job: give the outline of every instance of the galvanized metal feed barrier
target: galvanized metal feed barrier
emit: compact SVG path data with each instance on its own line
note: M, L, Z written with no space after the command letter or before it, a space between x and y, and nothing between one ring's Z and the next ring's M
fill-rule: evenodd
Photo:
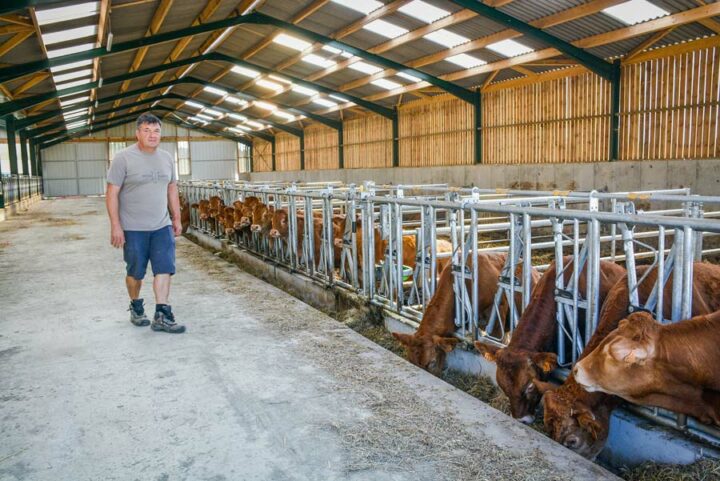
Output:
M15 174L9 175L0 175L0 208L16 204L35 195L42 194L42 177L36 176L23 176Z
M321 284L353 290L392 314L415 324L422 319L422 314L437 287L438 262L451 262L453 271L457 335L462 338L500 344L507 343L525 307L530 303L532 268L543 270L552 259L558 264L555 286L557 333L555 348L560 366L567 369L575 363L598 325L600 260L626 263L630 310L649 310L662 322L674 322L691 317L693 262L720 253L720 248L703 249L704 243L718 240L720 221L711 219L720 213L704 211L705 206L720 204L720 197L694 196L687 188L617 193L460 188L443 185L345 185L338 183L262 183L226 182L182 182L181 189L192 203L218 195L227 204L254 196L265 204L288 211L288 234L286 239L271 239L256 232L232 236L231 242L267 260L314 279ZM484 252L507 252L507 257L498 281L498 288L489 317L478 311L478 255ZM659 409L637 407L635 411L720 446L720 430ZM637 279L635 261L645 262L660 272L650 297L641 305L637 288L647 275ZM661 294L672 273L671 318L663 318L665 300ZM225 236L192 212L192 227L212 235ZM298 219L312 219L315 214L321 227L319 238L310 223ZM580 291L579 275L587 268L587 289ZM343 223L333 224L338 215L345 215L344 230L338 232ZM505 320L501 313L501 306L507 306L509 314ZM402 259L414 259L414 266L410 269ZM563 265L564 255L578 261ZM570 268L569 282L565 283L563 274ZM451 248L438 251L438 244ZM414 250L404 254L404 245ZM319 255L314 255L317 241Z

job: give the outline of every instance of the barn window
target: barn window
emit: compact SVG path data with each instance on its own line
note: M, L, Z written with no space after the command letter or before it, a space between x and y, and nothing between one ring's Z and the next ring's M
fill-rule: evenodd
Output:
M189 146L189 142L181 140L182 141L178 141L177 155L178 163L178 172L180 176L184 176L191 175L190 154Z

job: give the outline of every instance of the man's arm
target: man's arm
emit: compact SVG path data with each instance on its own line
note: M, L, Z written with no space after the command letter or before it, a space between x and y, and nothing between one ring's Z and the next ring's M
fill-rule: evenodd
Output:
M180 206L177 183L175 182L169 182L167 191L168 199L168 204L172 220L173 231L176 237L181 235L182 231L181 217L180 210Z
M120 223L119 212L119 197L120 187L109 182L107 185L106 200L106 205L111 225L111 244L115 247L120 249L125 243L124 232Z

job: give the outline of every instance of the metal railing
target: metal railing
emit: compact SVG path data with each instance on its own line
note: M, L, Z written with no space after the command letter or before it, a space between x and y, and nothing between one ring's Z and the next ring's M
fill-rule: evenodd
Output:
M652 311L661 322L674 322L692 317L693 262L720 253L720 220L713 219L719 212L704 212L705 206L720 204L720 197L695 196L687 189L610 193L591 192L460 189L441 185L365 185L226 182L184 182L181 187L192 203L216 195L227 204L253 196L276 209L286 209L288 216L288 234L286 239L269 239L257 233L238 233L229 241L261 257L312 278L323 285L351 289L387 311L415 323L420 322L424 310L435 291L440 262L453 265L456 334L463 339L505 344L530 300L533 269L544 270L552 259L558 262L554 296L556 305L556 351L560 365L567 370L575 363L597 327L599 312L600 260L626 263L630 312L639 309ZM485 316L478 304L478 256L489 251L507 253L489 316ZM720 445L720 430L668 413L638 407L644 414ZM660 273L648 298L639 297L639 287L648 275L637 276L635 263L645 263ZM224 235L193 213L193 227L219 237ZM344 230L332 222L337 213L345 215ZM579 289L579 277L584 268L587 276L586 289ZM316 214L319 234L308 221ZM662 295L666 284L671 282L669 299ZM506 319L501 315L501 305L509 308ZM572 265L562 260L571 255Z
M23 176L15 174L9 175L0 175L0 208L16 204L28 198L42 193L42 177L36 176Z

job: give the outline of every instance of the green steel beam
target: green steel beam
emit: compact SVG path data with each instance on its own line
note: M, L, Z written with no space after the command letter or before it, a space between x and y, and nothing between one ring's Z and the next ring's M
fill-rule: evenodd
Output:
M103 79L102 85L108 85L138 78L153 74L170 70L187 65L212 60L250 68L266 74L274 73L274 71L227 55L213 52L206 54L188 58L148 68L125 74ZM27 108L53 98L89 91L100 86L100 81L94 81L72 87L29 97L0 104L0 116ZM390 118L394 115L393 110L355 96L350 95L291 76L283 74L288 79L299 85L308 87L327 94L333 94L344 97L348 102L352 102L380 115Z
M176 120L170 119L168 121L176 125L186 128L201 131L212 135L224 137L252 148L252 142L245 139L221 132L197 126L180 120Z
M612 81L616 74L610 63L592 54L540 29L477 0L451 0L452 2L511 29L524 34L529 37L543 42L565 54L607 80Z
M270 142L271 144L271 171L275 172L276 170L276 145L275 138L272 138Z
M4 0L0 6L0 15L2 15L16 11L34 7L34 8L48 6L60 3L67 3L67 0Z
M613 64L613 68L617 70L616 76L612 82L611 87L611 116L610 147L609 158L610 161L615 161L619 159L619 136L620 114L621 82L621 75L620 60L616 59Z
M0 83L29 74L53 67L80 61L112 55L148 46L180 39L185 37L244 24L250 24L271 25L292 32L305 38L337 48L381 66L410 74L438 87L467 102L472 103L472 92L451 82L446 81L375 54L281 20L258 12L254 12L247 15L233 17L185 28L178 30L145 37L130 41L114 44L110 53L104 46L77 53L43 60L19 64L0 69Z
M196 84L206 86L210 86L227 91L232 94L248 101L259 100L258 97L239 91L233 90L226 86L193 77L185 77L180 79L159 83L154 85L106 97L97 100L97 104L110 102L128 97L135 96L174 85L179 84ZM51 113L42 114L24 119L20 123L22 127L26 127L42 120L46 120L55 116L62 115L65 111L75 110L93 105L91 102L82 102L63 109L56 110ZM341 122L307 111L275 102L278 105L290 112L304 116L337 130L341 124Z
M20 149L21 153L21 162L23 173L26 176L30 174L28 160L29 162L27 147L27 138L24 131L18 132Z
M17 155L15 134L16 130L15 124L16 120L13 115L8 115L10 116L5 117L6 131L8 145L10 169L10 174L18 175L18 170Z
M30 161L32 173L34 175L38 175L38 173L36 145L33 139L29 139L30 155Z

